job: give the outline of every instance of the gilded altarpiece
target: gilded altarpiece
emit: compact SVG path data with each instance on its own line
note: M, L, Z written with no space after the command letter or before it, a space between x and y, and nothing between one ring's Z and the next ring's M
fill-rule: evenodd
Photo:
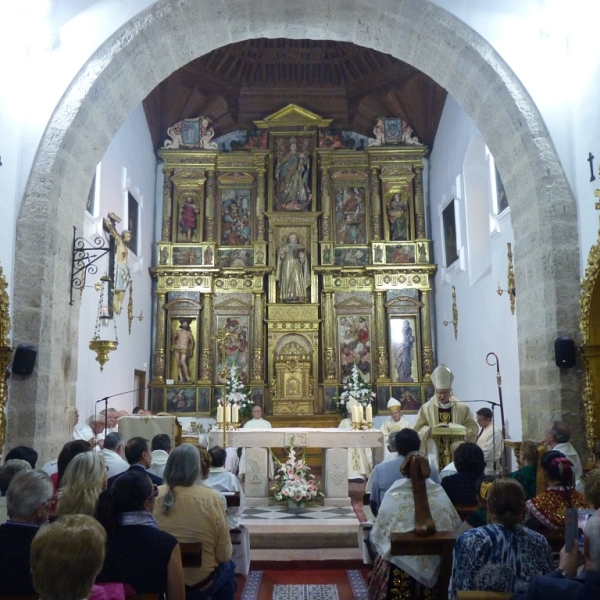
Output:
M218 329L229 333L224 351L227 367L236 366L254 401L262 404L275 426L333 426L338 420L334 399L355 363L376 391L380 411L392 395L402 401L405 411L416 411L427 397L433 364L430 284L437 265L431 263L431 242L426 236L422 173L427 147L411 144L361 146L361 150L331 147L332 121L296 105L291 105L255 123L261 143L240 151L164 148L159 152L164 162L162 235L152 273L157 282L156 340L154 352L152 410L205 414L214 408L223 388L219 376L222 354L215 337Z

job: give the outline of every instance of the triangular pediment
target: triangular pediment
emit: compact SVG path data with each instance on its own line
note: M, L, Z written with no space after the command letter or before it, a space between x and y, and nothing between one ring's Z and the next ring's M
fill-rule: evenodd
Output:
M292 103L263 119L254 122L257 127L261 129L282 125L289 126L301 126L328 127L331 123L333 119L326 119L298 105Z
M251 307L251 302L246 303L238 298L233 297L231 298L227 298L221 302L215 303L214 308L217 309L221 309L225 308L232 309L242 309L246 310Z
M335 304L336 309L369 309L372 307L372 303L362 299L358 298L352 297Z

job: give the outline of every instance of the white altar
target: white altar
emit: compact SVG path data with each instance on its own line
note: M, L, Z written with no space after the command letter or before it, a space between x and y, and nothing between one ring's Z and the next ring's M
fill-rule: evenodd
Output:
M335 428L314 429L310 428L283 428L279 429L240 429L226 432L225 447L246 447L246 466L245 483L246 505L251 506L266 505L269 489L269 482L267 474L268 448L289 448L293 437L293 445L297 448L323 448L323 468L322 489L325 506L350 506L350 499L348 495L348 448L374 448L375 462L381 462L383 453L383 433L378 430L342 430ZM209 447L218 445L223 447L223 430L212 430L209 435Z

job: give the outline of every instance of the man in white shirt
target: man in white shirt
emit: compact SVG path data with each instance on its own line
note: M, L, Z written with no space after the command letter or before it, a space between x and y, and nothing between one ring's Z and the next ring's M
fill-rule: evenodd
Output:
M577 452L570 442L571 432L570 428L556 420L546 431L545 437L543 441L551 450L555 450L564 454L573 464L573 469L576 482L583 473L582 464Z
M262 408L258 405L254 405L252 409L252 414L253 418L245 423L243 426L244 429L268 429L272 428L271 424L262 417ZM240 478L245 474L245 449L244 449L240 458L238 474L239 474ZM269 474L268 472L269 479L273 479L274 473L273 460L271 455L269 452L268 459L268 466Z
M90 442L94 447L98 442L102 442L98 445L102 447L104 438L105 416L100 414L96 416L92 415L87 419L87 424L81 427L75 427L73 430L73 440L82 440Z
M122 435L117 432L112 432L107 435L104 441L104 446L100 453L104 461L107 472L107 477L109 478L119 474L129 469L129 463L123 458L124 446L124 440Z
M212 460L209 476L205 481L206 485L220 492L238 492L240 497L240 507L229 507L227 510L227 516L230 529L236 528L240 525L241 519L245 504L245 495L239 479L225 468L226 451L220 446L215 446L208 451Z
M490 408L482 408L476 412L476 421L481 429L478 434L476 443L482 449L486 463L486 474L494 474L499 470L503 446L503 440L502 431L494 426L492 419L493 414Z
M151 467L147 470L162 479L164 471L172 446L171 439L169 435L163 433L154 436L151 443Z
M384 461L396 459L398 454L390 451L388 443L389 435L393 432L397 432L408 427L412 429L412 425L409 420L402 416L401 408L401 404L396 398L390 398L387 404L388 409L391 417L381 425L381 430L384 435Z

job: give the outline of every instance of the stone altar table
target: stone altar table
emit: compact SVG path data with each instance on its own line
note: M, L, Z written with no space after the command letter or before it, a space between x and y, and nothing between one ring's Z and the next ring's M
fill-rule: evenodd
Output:
M246 505L251 506L266 505L269 489L269 482L267 474L267 448L288 448L292 442L295 448L323 448L323 471L322 488L325 506L350 506L350 499L348 495L348 462L347 458L348 448L374 448L375 462L380 462L383 454L383 433L378 430L361 430L357 431L332 428L282 428L278 429L240 429L226 432L225 447L246 447L246 468L245 483ZM223 431L214 430L209 433L209 447L223 444Z

